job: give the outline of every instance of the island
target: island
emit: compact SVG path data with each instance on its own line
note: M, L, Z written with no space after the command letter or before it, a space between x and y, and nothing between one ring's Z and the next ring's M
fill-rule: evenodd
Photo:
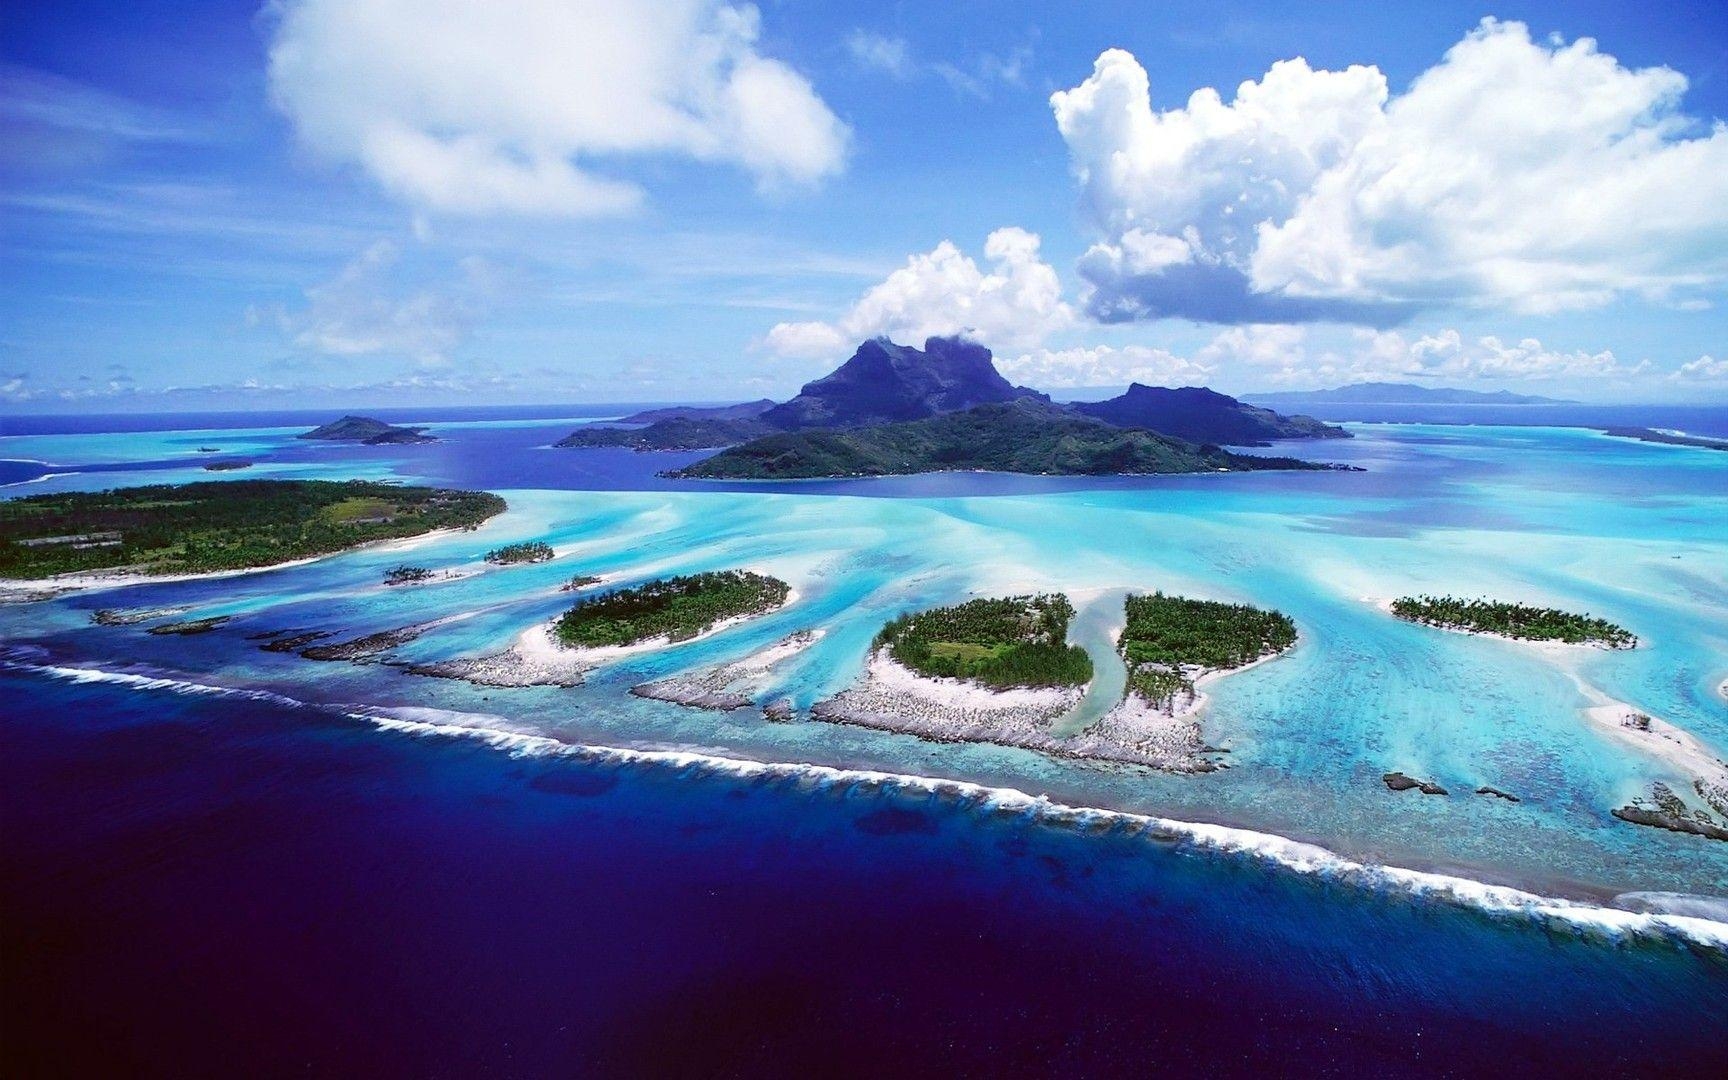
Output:
M565 448L624 447L640 451L696 451L752 444L751 453L789 445L804 448L823 444L825 437L851 438L855 447L873 438L855 433L972 413L974 427L1006 423L1001 435L1018 440L1036 423L1049 429L1035 434L1046 443L1060 441L1079 429L1094 443L1109 443L1108 427L1146 432L1198 446L1264 445L1271 439L1345 438L1349 432L1307 417L1287 417L1202 388L1167 389L1138 385L1111 401L1060 405L1038 391L1012 384L996 369L989 349L960 337L930 337L922 350L880 338L862 343L850 359L782 404L760 401L731 406L648 410L612 423L585 425L554 445ZM1131 454L1120 469L1102 457L1077 467L1033 461L1024 467L996 462L905 461L887 471L916 472L934 469L977 468L1040 472L1155 472L1212 470L1216 463L1177 468L1147 466ZM751 473L752 477L883 475L883 470L848 470L843 463L822 471L771 469ZM790 435L806 435L804 441L755 443ZM733 459L715 468L730 470L737 462Z
M1728 451L1728 439L1689 435L1683 432L1639 427L1609 427L1602 429L1603 433L1610 436L1659 444Z
M439 441L435 437L424 434L424 428L395 426L369 417L347 415L296 437L307 440L356 442L366 445L388 445L430 443Z
M1077 705L1094 672L1090 656L1065 642L1074 609L1066 594L1048 593L977 599L902 616L885 625L875 639L862 681L813 707L811 715L818 720L897 732L940 742L985 742L1063 754L1062 740L1052 732L1052 724Z
M1437 597L1424 595L1398 598L1389 603L1389 611L1399 618L1429 626L1525 641L1548 641L1580 645L1595 645L1612 649L1631 649L1639 642L1630 631L1604 619L1549 608L1481 599L1462 599L1449 596Z
M1290 648L1297 641L1294 623L1287 615L1247 605L1169 596L1161 592L1125 598L1125 626L1119 638L1119 649L1128 668L1128 694L1138 696L1153 707L1170 712L1195 703L1198 682L1209 675L1236 670Z
M486 563L497 565L534 564L550 561L555 557L555 552L550 545L542 541L530 541L509 544L489 551L483 556Z
M780 579L744 570L728 570L668 578L578 601L554 623L554 637L565 646L593 648L631 646L655 639L679 642L713 631L717 625L764 613L787 603L791 588Z
M1371 381L1312 391L1274 391L1244 394L1245 399L1272 404L1297 405L1311 404L1438 405L1512 405L1516 406L1578 404L1574 401L1531 395L1522 395L1503 390L1488 392L1410 384Z
M748 417L736 419L676 416L654 422L644 427L624 427L594 424L580 428L553 445L558 448L587 447L624 447L640 451L688 451L720 448L772 433L778 429L757 419Z
M0 502L0 578L35 581L80 574L84 580L61 580L68 587L94 583L87 576L98 573L133 576L196 575L266 567L334 553L368 543L420 536L441 529L472 529L507 508L503 499L490 493L362 481L278 480L257 479L146 486L95 492L36 495Z
M890 622L878 633L873 648L884 649L895 662L928 678L962 679L997 689L1021 687L1083 687L1093 679L1093 664L1084 649L1066 644L1065 637L1075 609L1063 594L1040 594L999 599L977 599L959 605L900 616Z
M1085 733L1083 741L1091 747L1171 772L1206 773L1225 767L1217 758L1221 751L1204 741L1199 721L1206 699L1201 689L1210 682L1277 656L1295 645L1297 635L1293 621L1285 614L1248 605L1173 596L1157 591L1149 595L1128 595L1124 600L1124 624L1116 646L1128 674L1122 700Z
M1164 388L1135 383L1121 396L1097 402L1077 402L1071 406L1076 412L1125 428L1140 428L1194 443L1257 446L1279 439L1339 439L1352 437L1347 430L1304 415L1286 416L1201 387Z
M485 687L578 686L589 671L610 660L706 636L790 604L797 595L784 580L747 570L726 570L660 579L637 586L580 599L556 620L529 628L505 650L482 656L399 665L410 674L462 680Z
M666 475L677 478L732 479L784 479L902 475L939 471L986 471L1055 475L1135 475L1272 470L1311 470L1335 467L1289 458L1235 454L1212 446L1199 446L1144 430L1124 429L1036 399L1022 399L914 421L845 430L822 430L777 434L752 440Z
M716 406L696 406L682 405L643 410L618 419L615 423L644 425L679 419L743 420L756 418L778 404L772 399L763 398L754 401Z

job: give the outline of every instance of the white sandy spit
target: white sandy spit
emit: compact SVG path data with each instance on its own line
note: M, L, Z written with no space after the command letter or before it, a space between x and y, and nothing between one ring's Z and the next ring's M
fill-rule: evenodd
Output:
M568 687L580 685L588 672L616 660L709 638L741 623L787 607L799 598L794 589L779 607L767 611L721 620L702 633L676 642L664 635L625 645L598 647L573 647L562 644L554 633L555 620L539 624L523 632L506 650L485 656L411 665L405 669L415 674L466 680L477 685L501 687L552 686Z
M630 689L634 695L691 707L723 711L745 708L755 703L766 689L776 669L811 646L826 633L820 629L799 631L766 648L737 661L639 685Z
M158 575L123 569L74 572L41 579L0 579L0 601L9 596L43 599L76 591L93 591L138 585L217 579L262 573L302 566L362 550L406 550L461 531L452 527L405 538L375 541L319 555L260 566L207 572Z

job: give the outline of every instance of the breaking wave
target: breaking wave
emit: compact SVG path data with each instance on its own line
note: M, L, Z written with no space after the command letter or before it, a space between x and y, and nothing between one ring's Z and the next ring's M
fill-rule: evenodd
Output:
M1615 941L1627 939L1678 942L1728 952L1728 900L1671 893L1625 893L1616 898L1626 906L1614 907L1552 897L1446 874L1358 862L1316 845L1242 828L1182 821L1124 811L1066 805L1021 790L925 776L793 762L766 762L729 756L706 749L616 747L565 742L551 736L512 729L506 717L422 707L319 706L269 691L211 685L163 676L22 662L0 657L0 668L30 672L78 683L113 683L140 691L223 696L338 714L390 731L413 736L474 739L517 757L558 756L595 764L663 768L685 775L777 780L811 790L886 790L929 795L1054 826L1140 835L1159 844L1241 859L1383 895L1400 895Z

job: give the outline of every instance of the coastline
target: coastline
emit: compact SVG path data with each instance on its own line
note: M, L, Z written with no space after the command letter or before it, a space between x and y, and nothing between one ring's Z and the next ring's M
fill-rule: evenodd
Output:
M92 592L139 585L214 580L298 567L362 550L407 550L415 546L461 532L459 528L447 527L414 536L370 541L327 553L271 564L205 572L156 575L133 570L119 569L80 571L39 579L0 579L0 602L33 602L78 592ZM12 597L29 597L21 600Z
M666 634L625 645L597 647L575 647L563 645L554 635L555 619L540 623L522 632L504 650L475 657L456 657L445 660L403 665L403 670L411 674L465 681L478 686L505 688L548 686L567 688L582 685L588 673L608 663L631 656L648 653L709 638L742 623L783 610L800 599L797 589L791 589L779 606L718 621L700 634L673 642Z
M827 633L819 628L798 631L761 650L736 661L636 685L630 688L631 695L689 707L720 711L730 711L749 707L755 703L769 677L783 664L812 646ZM767 706L777 715L790 714L790 704L777 703Z
M549 735L515 730L504 716L426 708L312 704L269 691L200 683L169 677L0 659L0 668L78 683L114 683L138 692L236 696L345 716L388 732L420 737L473 739L515 757L568 756L598 763L668 768L685 774L696 768L746 778L783 778L838 788L875 789L888 786L1020 812L1058 827L1094 828L1099 821L1162 845L1175 842L1218 857L1246 859L1285 872L1335 881L1368 896L1388 891L1499 917L1519 918L1612 943L1626 938L1678 942L1728 953L1728 898L1683 893L1591 887L1577 882L1553 884L1569 885L1572 895L1557 896L1461 875L1456 863L1433 869L1367 862L1341 855L1322 845L1236 825L1178 820L1147 813L1061 803L1024 790L934 776L786 761L764 761L691 749L597 745L564 741ZM1634 908L1615 906L1617 897L1638 905Z

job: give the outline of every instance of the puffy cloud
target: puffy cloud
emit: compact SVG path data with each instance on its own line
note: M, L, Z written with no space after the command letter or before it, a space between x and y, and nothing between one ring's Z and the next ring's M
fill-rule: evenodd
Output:
M998 358L998 367L1005 376L1016 383L1051 389L1123 385L1132 382L1164 386L1198 385L1206 383L1214 373L1214 367L1200 361L1179 356L1160 348L1132 345L1118 347L1101 345L1057 350L1040 350L1009 358Z
M1582 380L1636 376L1649 371L1651 361L1626 362L1610 350L1552 350L1534 337L1512 342L1490 335L1467 339L1455 329L1447 329L1412 337L1396 331L1355 330L1351 346L1343 350L1326 350L1317 355L1294 354L1289 363L1268 365L1275 369L1274 380L1285 383L1393 378L1407 378L1464 381L1481 379L1503 381L1534 380Z
M757 52L758 14L753 6L726 6L713 0L666 0L648 5L619 0L499 0L479 5L460 0L282 0L274 26L269 61L270 92L308 147L332 161L356 163L390 192L421 207L451 212L587 215L626 211L643 197L636 184L592 172L595 161L668 154L742 166L765 188L814 182L840 170L849 133L801 74Z
M299 312L276 311L276 322L300 346L330 356L397 355L411 357L428 369L446 366L451 351L465 338L470 321L477 315L491 289L491 271L483 261L472 258L462 261L460 281L450 286L424 286L401 294L391 288L391 277L401 260L401 250L393 241L381 240L366 249L327 281L306 290L307 306ZM263 313L249 311L249 321L258 322Z
M1176 315L1224 322L1342 320L1388 327L1422 306L1455 303L1541 312L1601 305L1627 293L1659 299L1728 282L1728 125L1702 130L1678 111L1686 79L1668 68L1627 69L1589 40L1538 44L1523 25L1488 19L1397 96L1376 67L1318 71L1300 59L1276 63L1260 80L1242 83L1229 104L1212 88L1197 90L1183 107L1153 112L1148 72L1126 51L1105 51L1084 83L1051 96L1057 125L1070 150L1087 214L1103 238L1080 262L1090 313L1108 322Z
M824 359L840 356L863 339L882 335L919 343L931 335L965 334L998 351L1031 349L1041 345L1048 335L1073 323L1073 311L1062 298L1062 286L1054 269L1039 257L1040 237L1025 230L1012 227L994 230L985 241L985 268L946 239L930 252L911 256L906 265L866 292L846 314L832 322L779 323L766 334L765 344L780 355Z
M1695 360L1683 364L1668 376L1674 381L1721 381L1728 382L1728 359L1716 359L1708 355L1704 355Z

